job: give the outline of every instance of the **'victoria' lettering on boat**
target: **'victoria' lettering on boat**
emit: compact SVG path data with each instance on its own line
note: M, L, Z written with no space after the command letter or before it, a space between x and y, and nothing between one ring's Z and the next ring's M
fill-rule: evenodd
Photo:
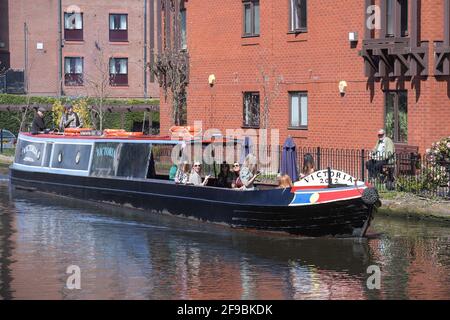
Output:
M115 156L116 151L115 148L109 147L101 147L96 149L96 156L99 157L107 157L114 158Z
M38 148L34 145L30 144L26 146L21 150L21 151L23 158L24 156L23 161L28 162L33 162L37 159L38 161L40 157L40 152ZM30 157L30 153L31 155L33 157Z
M327 183L328 183L328 170L322 170L314 173L304 178L303 179L302 181L307 184L314 182L316 182L320 184ZM343 172L334 170L331 170L331 178L333 179L333 183L340 183L353 184L357 181L354 177L347 174Z

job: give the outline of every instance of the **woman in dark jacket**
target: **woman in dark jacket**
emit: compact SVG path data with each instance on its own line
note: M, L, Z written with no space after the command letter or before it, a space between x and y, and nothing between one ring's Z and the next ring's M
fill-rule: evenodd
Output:
M225 162L224 161L221 165L221 170L218 176L217 182L216 185L217 187L226 188L230 188L232 187L233 177L231 174L229 165Z

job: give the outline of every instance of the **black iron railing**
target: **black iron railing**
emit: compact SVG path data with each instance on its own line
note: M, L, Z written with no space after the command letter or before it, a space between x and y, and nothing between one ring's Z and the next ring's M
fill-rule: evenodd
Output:
M302 169L304 156L308 153L314 158L315 170L321 170L330 167L336 170L340 170L350 174L362 181L370 182L376 186L379 190L386 191L395 191L408 192L428 197L439 197L450 198L450 162L438 162L434 161L425 155L423 156L417 153L395 153L391 154L381 153L374 153L368 150L338 149L322 148L319 147L315 148L300 148L298 151L298 165L301 173Z

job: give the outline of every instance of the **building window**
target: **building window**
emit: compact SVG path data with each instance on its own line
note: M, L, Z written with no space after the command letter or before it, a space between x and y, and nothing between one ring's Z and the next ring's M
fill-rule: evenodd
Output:
M111 58L110 61L110 84L113 86L127 86L128 84L128 58Z
M293 32L305 32L307 29L307 0L290 0L290 31Z
M126 14L110 14L109 17L109 40L112 42L124 42L128 41L128 15Z
M289 126L290 128L299 129L306 129L308 124L308 99L307 92L289 92L290 105L290 109L289 116L290 114Z
M244 92L243 97L243 127L259 127L260 123L260 96L258 92Z
M181 48L184 50L188 49L187 48L187 20L186 9L182 9L180 12L180 16L181 32Z
M386 37L395 37L397 33L396 31L399 27L400 36L404 37L408 36L408 0L386 0ZM396 10L396 6L398 6L399 10Z
M68 86L79 86L83 85L83 58L81 57L66 57L65 60L65 85Z
M251 1L244 1L243 4L243 36L258 36L260 33L260 7L259 0L253 0Z
M82 13L78 13L72 12L74 13L64 13L64 36L65 40L70 41L82 41L83 39L83 15Z
M387 91L385 98L385 126L387 135L392 138L394 142L399 143L407 143L408 137L408 110L407 95L407 91Z

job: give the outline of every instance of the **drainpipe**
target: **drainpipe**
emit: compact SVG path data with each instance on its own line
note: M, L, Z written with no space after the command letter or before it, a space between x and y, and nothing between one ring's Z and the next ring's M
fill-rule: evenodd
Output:
M143 58L144 64L144 72L143 76L144 76L143 82L144 90L144 98L148 98L147 78L147 26L147 9L148 5L147 4L147 0L144 0L144 46L144 50L143 54L144 54Z
M24 73L25 87L25 91L28 95L29 88L29 84L28 63L28 27L26 21L24 24Z
M63 61L62 60L62 51L63 47L62 34L62 0L58 0L58 46L59 44L58 52L59 56L58 57L58 97L61 97L63 93L62 74L63 70L62 65Z

